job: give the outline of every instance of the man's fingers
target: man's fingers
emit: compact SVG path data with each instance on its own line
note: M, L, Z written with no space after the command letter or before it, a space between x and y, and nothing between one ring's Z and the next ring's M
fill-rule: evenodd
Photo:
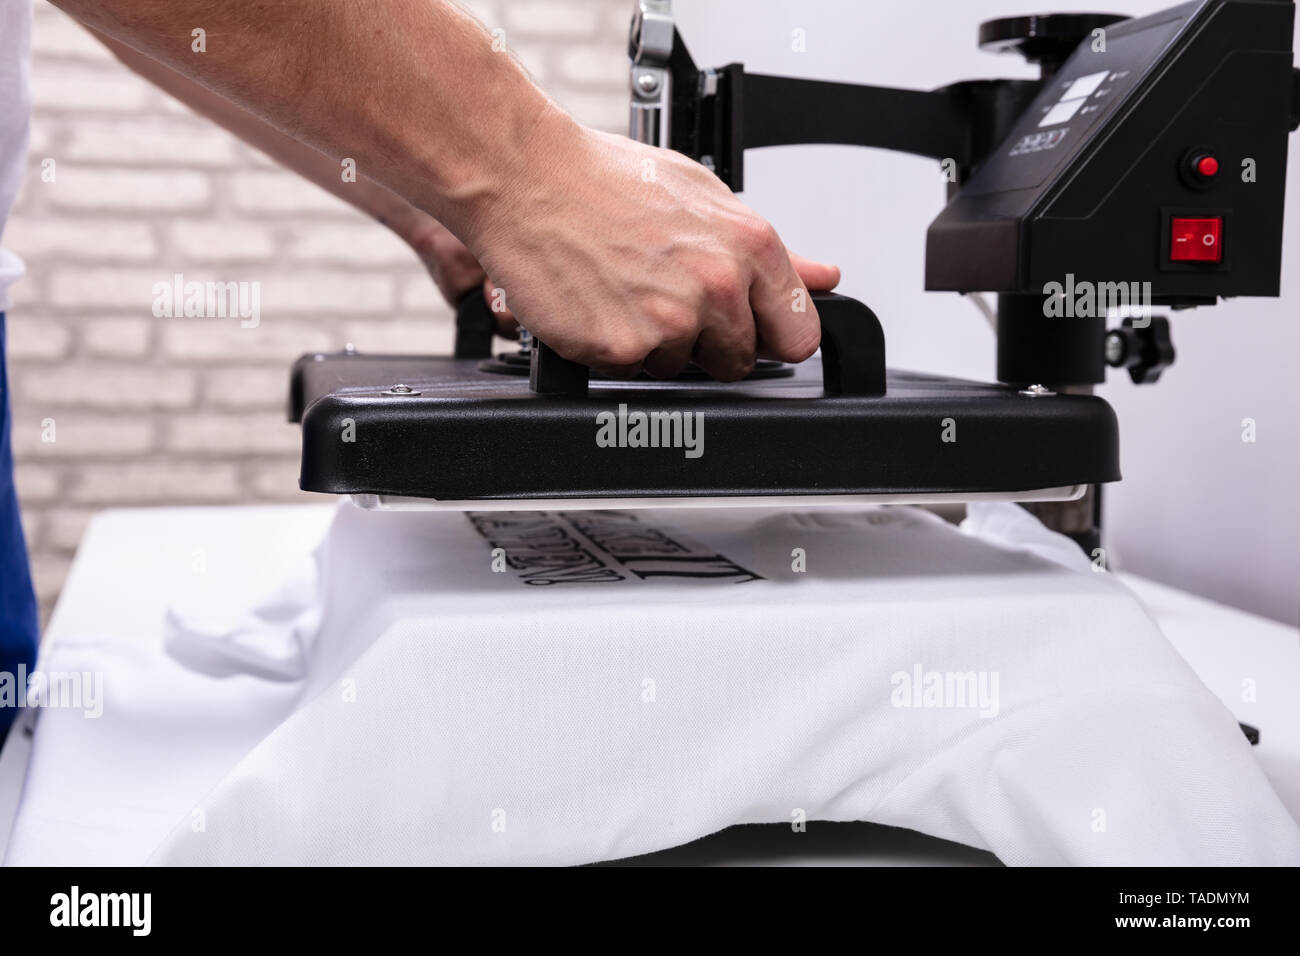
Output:
M807 290L821 292L833 290L841 281L841 271L838 266L827 264L812 260L787 250L787 254L793 267ZM760 343L759 356L764 359L773 360L784 360L771 348L767 347L765 343ZM810 300L806 305L816 319L816 307Z
M430 227L428 231L414 242L413 246L447 302L454 305L464 294L484 281L486 273L473 255L458 239L439 224L429 218Z
M695 344L692 357L696 364L712 377L720 381L736 381L745 377L752 369L757 357L757 344L755 328L751 318L747 315L742 322L730 325L726 323L721 325L711 324L705 326ZM746 304L742 301L738 307L748 311Z
M463 245L451 250L441 264L444 281L453 294L462 294L486 279L486 273L472 254Z
M499 322L503 320L515 321L515 317L508 306L507 300L504 290L494 284L490 278L483 278L483 293L490 309L497 317Z
M772 268L757 267L750 295L761 355L780 361L797 363L805 360L815 353L820 343L820 322L809 292L797 273L791 259L782 251L782 255L769 257L773 264Z
M596 366L592 369L599 374L611 379L630 380L639 375L643 368L642 363L628 365L612 366Z
M645 371L654 378L665 379L672 378L682 371L691 360L694 343L688 342L661 346L652 351L647 357L644 364Z
M496 323L495 334L506 339L517 340L519 337L519 323L512 317L508 317L496 316Z
M518 338L519 323L506 304L506 298L503 291L493 283L491 279L484 277L482 285L484 298L496 321L496 333L504 338L514 339Z
M787 250L790 261L802 281L809 290L820 291L829 291L835 288L840 282L841 274L839 267L808 259L798 254Z

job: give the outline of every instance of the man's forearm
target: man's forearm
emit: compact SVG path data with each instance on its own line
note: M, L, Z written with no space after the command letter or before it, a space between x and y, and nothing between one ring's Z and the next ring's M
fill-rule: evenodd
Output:
M539 157L528 153L530 136L544 115L556 123L558 111L471 17L448 0L247 0L238 4L214 4L209 0L53 0L87 25L196 80L287 134L279 145L286 149L297 138L320 151L336 176L341 158L354 158L359 174L384 185L470 241L484 227L485 210L507 211L518 178L530 163L535 173ZM193 51L195 29L203 29L205 52Z
M211 120L289 169L310 180L388 227L412 246L419 245L422 227L430 220L401 197L358 172L355 181L345 180L340 162L290 137L257 116L168 67L113 38L91 30L124 65L203 116Z
M485 268L523 326L565 357L614 375L673 376L691 361L725 381L744 377L760 353L785 361L803 361L818 347L819 323L803 283L830 289L838 279L837 269L806 261L794 262L770 224L742 205L711 171L679 154L584 128L551 103L499 43L449 0L52 0L78 19L179 71L333 159L355 159L358 173L380 183L452 230Z

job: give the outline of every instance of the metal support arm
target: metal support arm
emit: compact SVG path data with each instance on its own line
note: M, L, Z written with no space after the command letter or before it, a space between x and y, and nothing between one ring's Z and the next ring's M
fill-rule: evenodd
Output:
M701 71L673 24L668 0L641 0L628 42L631 61L631 137L641 142L672 148L705 164L736 192L743 189L744 150L769 146L804 144L838 144L889 149L954 163L955 182L964 181L990 149L1000 141L1042 86L1037 80L985 80L961 82L931 92L746 73L741 63Z

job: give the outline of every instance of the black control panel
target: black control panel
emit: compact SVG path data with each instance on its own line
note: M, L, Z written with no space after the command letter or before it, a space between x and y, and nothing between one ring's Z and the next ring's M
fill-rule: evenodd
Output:
M1211 302L1226 295L1278 295L1288 133L1296 127L1296 84L1292 52L1293 0L1198 0L1147 17L1121 21L1087 36L1053 74L928 229L926 289L1040 294L1051 281L1150 282L1152 301L1177 306Z
M1049 82L1013 129L1007 140L961 190L966 197L994 193L1019 193L1026 211L1033 197L1026 191L1038 189L1076 159L1086 148L1103 121L1122 106L1149 75L1186 20L1170 11L1168 17L1135 30L1117 25L1086 41ZM1091 47L1105 43L1104 53Z

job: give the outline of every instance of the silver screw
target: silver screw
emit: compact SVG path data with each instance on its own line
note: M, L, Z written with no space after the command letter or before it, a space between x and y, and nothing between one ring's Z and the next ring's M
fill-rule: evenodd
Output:
M346 354L351 355L355 354L357 350L355 346L352 342L347 342L344 346L343 352Z
M1045 397L1054 395L1054 392L1041 384L1030 384L1027 388L1020 391L1020 394L1029 397Z
M419 396L421 393L414 390L409 386L404 384L399 384L394 385L389 389L380 394L388 396Z
M1119 333L1113 332L1107 336L1105 343L1105 361L1112 367L1117 366L1123 361L1125 354L1125 341Z
M657 93L660 88L660 80L655 74L649 73L642 73L637 76L636 83L639 92L645 96L651 96Z

